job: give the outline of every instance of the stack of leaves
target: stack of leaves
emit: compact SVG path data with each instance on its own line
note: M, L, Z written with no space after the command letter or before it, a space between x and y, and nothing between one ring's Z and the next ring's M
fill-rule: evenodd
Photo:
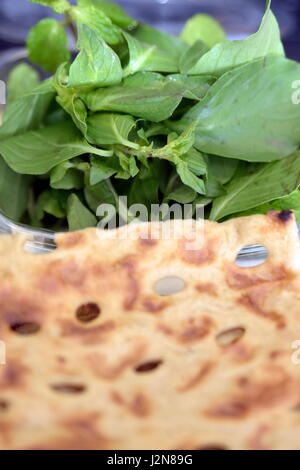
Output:
M27 43L29 60L52 75L41 83L37 70L27 63L18 64L11 72L8 84L8 104L0 131L0 207L10 218L39 227L44 226L56 230L68 227L73 230L97 225L97 207L105 202L118 206L118 196L127 196L129 205L137 203L146 205L177 202L204 205L206 218L223 220L236 215L267 212L271 208L300 210L300 151L300 115L299 94L300 64L285 57L278 25L267 0L266 11L258 31L247 39L236 41L227 40L221 26L205 14L196 15L187 22L179 38L134 21L119 6L106 0L79 0L75 6L64 0L35 0L65 16L61 21L51 18L44 19L30 31ZM68 30L75 36L78 51L71 53L68 48Z

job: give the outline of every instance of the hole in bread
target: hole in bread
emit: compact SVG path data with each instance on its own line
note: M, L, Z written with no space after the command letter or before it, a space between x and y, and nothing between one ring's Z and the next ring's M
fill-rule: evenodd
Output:
M88 304L84 304L79 307L78 308L76 312L76 316L79 321L83 323L88 323L93 321L99 316L101 312L99 306L95 303L86 303Z
M221 332L216 336L216 340L220 346L228 346L234 344L238 341L244 336L245 332L245 328L241 327L236 327L234 328L228 329Z
M34 322L17 322L19 323L14 323L10 325L10 329L13 331L17 334L22 335L29 335L37 333L40 329L40 325L38 323Z
M59 383L57 384L53 384L50 386L52 390L59 393L72 394L78 394L82 393L86 391L86 386L82 384L75 384L63 383Z
M137 373L144 373L152 371L158 368L162 363L162 361L160 360L154 360L152 361L148 361L141 364L134 368Z
M9 408L9 402L3 399L0 399L0 412L5 411Z
M228 450L225 446L221 445L216 445L214 444L210 445L211 444L200 447L195 450L202 450L219 451L223 451Z
M181 291L185 288L185 284L184 280L178 277L174 276L171 276L160 279L156 284L155 287L155 291L158 295L162 296L166 296L175 294Z
M237 266L244 268L254 267L264 264L268 257L268 252L267 248L261 245L248 245L241 249L238 254L235 262Z

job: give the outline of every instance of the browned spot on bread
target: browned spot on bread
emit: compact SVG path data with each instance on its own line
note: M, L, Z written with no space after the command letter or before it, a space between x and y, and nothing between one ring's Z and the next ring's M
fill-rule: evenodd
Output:
M195 287L195 288L199 293L203 293L212 296L217 296L217 291L216 286L212 283L208 282L204 282L202 283L198 283Z
M159 331L163 333L163 334L167 336L171 336L174 335L174 330L170 327L164 324L159 324L157 328L158 330Z
M125 258L118 263L123 268L124 268L127 273L127 291L125 295L125 299L123 303L124 309L128 311L132 310L134 307L139 295L139 287L138 282L136 278L136 260L132 258Z
M127 401L118 391L114 390L111 394L111 397L114 403L120 406L127 408L134 415L139 418L143 418L149 415L151 410L151 406L148 397L144 394L140 392L134 394L133 398Z
M62 428L60 437L50 439L46 442L38 443L25 450L109 450L113 442L100 431L98 423L101 418L101 413L92 413L81 416L80 414L76 417L64 420L61 424Z
M255 433L249 440L248 446L250 450L271 450L269 446L266 442L266 439L268 434L270 430L268 426L264 425L259 425Z
M139 240L141 246L146 248L148 247L150 248L156 246L158 244L158 240L153 238L152 239L150 235L146 238L141 237Z
M166 308L169 304L169 302L165 301L157 300L156 298L152 297L148 297L143 300L143 307L145 311L152 313L156 313L160 312Z
M211 444L207 444L203 446L195 448L194 450L211 451L224 451L229 449L225 446L220 444L212 443Z
M86 279L86 269L83 267L78 265L76 261L72 259L59 259L49 262L44 271L40 276L40 279L38 284L39 288L49 293L56 293L66 286L74 287L78 289L82 288Z
M122 396L118 391L114 390L111 393L111 398L114 403L120 406L124 406L126 403L126 402Z
M280 212L274 211L276 210L271 210L270 212L269 210L268 216L275 221L279 223L284 225L286 224L294 221L293 211L291 210L284 210Z
M12 421L2 420L0 420L0 434L1 450L3 450L2 446L4 446L10 448L13 441L14 431L14 427L19 424Z
M84 242L85 236L83 232L70 232L72 233L68 233L63 237L59 240L58 244L59 248L61 248L66 249L71 248Z
M198 318L190 318L187 323L187 324L183 326L183 330L178 334L178 338L180 342L187 343L194 342L202 339L208 335L213 325L212 319L208 317L202 317Z
M24 293L20 291L14 291L9 288L0 288L0 322L3 321L10 326L14 324L28 322L38 322L43 315L44 309L39 299L33 300L31 293Z
M230 346L226 349L226 353L230 355L233 361L240 362L240 363L247 362L252 360L254 356L254 352L252 348L246 344L242 343L238 343Z
M131 368L136 364L137 360L143 356L145 352L146 348L145 343L139 343L135 344L129 352L120 357L118 363L114 364L110 364L109 359L103 354L99 353L95 353L91 354L86 357L89 366L97 376L103 378L101 379L112 381L117 379L126 369Z
M96 343L99 341L109 333L114 330L116 326L114 321L110 320L106 322L96 326L87 328L78 325L71 321L62 319L59 321L61 328L61 336L71 338L76 337L81 340L85 344L89 344Z
M238 268L234 266L227 266L227 272L226 281L229 287L236 289L243 289L264 283L276 282L290 280L294 277L294 274L289 272L283 265L274 267L266 272L258 275L253 272L254 268L250 268L244 272L242 270L246 268Z
M8 401L4 399L0 399L0 412L3 412L8 410L10 406L10 403Z
M14 360L10 360L7 365L0 366L0 389L11 388L16 388L24 386L24 379L28 369L18 361Z
M286 354L286 351L282 350L274 350L270 352L269 356L272 361L276 361L279 358Z
M253 288L246 294L239 298L238 302L245 307L250 311L266 319L270 320L276 324L277 328L281 329L285 327L286 323L285 318L280 314L274 311L265 311L262 305L266 296L273 288L272 286L264 285L257 287Z
M140 418L147 417L150 413L151 408L149 400L145 394L141 393L137 393L134 397L130 405L130 408L135 415Z
M205 379L215 366L216 365L212 362L208 361L208 362L201 366L200 370L190 379L189 379L187 383L182 386L178 388L178 391L182 393L190 391L192 389L197 386Z
M210 239L206 240L202 247L198 249L191 249L193 242L188 240L185 238L180 241L180 246L181 256L182 260L190 264L199 265L210 263L215 259L215 239Z
M241 392L239 395L240 399L248 403L251 408L265 408L273 407L290 400L298 390L299 384L291 382L288 376L283 373L277 377L273 372L267 380L261 381L246 381L241 387Z
M232 418L236 419L239 418L243 418L247 414L249 409L246 402L232 401L228 401L230 402L225 402L214 407L206 411L206 415L211 417L222 418Z

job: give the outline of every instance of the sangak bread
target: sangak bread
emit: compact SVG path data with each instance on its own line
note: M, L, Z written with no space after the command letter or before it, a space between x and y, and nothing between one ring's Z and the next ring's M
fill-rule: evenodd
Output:
M37 255L24 251L24 237L3 235L0 239L0 339L7 344L7 364L0 366L0 449L300 449L300 366L292 361L292 344L300 338L300 296L299 245L296 225L290 213L272 213L268 215L237 219L221 224L206 221L204 243L192 251L187 249L187 239L161 240L142 238L150 226L146 224L130 227L137 240L115 239L116 232L99 236L94 229L58 236L56 251L46 255ZM262 244L268 249L269 256L264 264L251 268L240 268L235 263L236 255L242 247L253 243ZM155 292L156 281L169 276L184 280L184 289L173 295L161 296ZM182 223L173 222L176 231L182 230ZM154 230L160 230L160 224L153 224ZM203 230L200 221L197 230Z

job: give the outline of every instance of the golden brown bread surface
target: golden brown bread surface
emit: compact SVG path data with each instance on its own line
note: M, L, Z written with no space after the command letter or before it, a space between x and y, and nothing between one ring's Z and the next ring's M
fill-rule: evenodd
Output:
M48 255L34 255L23 250L24 238L17 236L0 237L0 339L6 343L7 353L6 365L0 365L0 449L181 449L221 448L228 449L300 449L300 366L291 362L292 343L300 338L300 294L299 245L296 225L291 217L273 212L268 215L237 219L221 224L206 222L204 241L193 251L188 250L185 238L170 240L143 239L142 235L149 229L149 225L131 226L129 230L137 236L137 240L114 239L115 231L101 240L94 229L58 236L58 249ZM262 244L269 250L266 263L252 268L240 268L235 263L236 255L242 247L253 243ZM162 297L155 292L156 282L166 277L177 277L184 281L183 291Z

